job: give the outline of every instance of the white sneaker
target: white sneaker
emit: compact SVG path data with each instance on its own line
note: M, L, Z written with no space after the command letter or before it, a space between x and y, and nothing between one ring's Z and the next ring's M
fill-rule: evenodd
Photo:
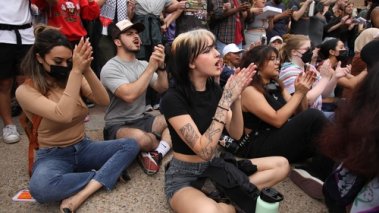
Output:
M20 136L15 125L6 125L3 129L3 141L8 144L10 144L15 143L20 141Z
M153 111L153 108L150 104L145 106L145 110L146 112Z
M154 110L159 110L160 105L159 104L155 104L153 107Z

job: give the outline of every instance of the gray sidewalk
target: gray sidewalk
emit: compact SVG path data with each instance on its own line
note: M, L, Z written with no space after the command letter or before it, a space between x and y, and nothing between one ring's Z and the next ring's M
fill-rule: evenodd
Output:
M155 213L171 212L164 195L164 172L162 168L156 176L148 176L143 173L137 163L134 163L129 170L131 181L124 183L118 183L112 191L101 190L89 199L77 212L90 212L94 213L101 212L107 212L116 213L120 212L141 213L150 212ZM27 173L27 155L28 141L20 128L22 135L22 140L18 143L10 145L0 142L0 151L1 155L0 168L0 213L17 212L59 212L59 203L49 204L42 204L26 202L15 202L11 199L19 190L27 188L29 177ZM322 202L312 199L305 194L288 179L274 187L284 195L284 201L281 203L280 212L296 213L305 213L303 212L316 213L327 212L325 206ZM102 139L102 129L104 125L103 116L103 108L96 107L90 110L90 121L86 124L88 136L95 139ZM164 166L171 157L169 155L163 161Z

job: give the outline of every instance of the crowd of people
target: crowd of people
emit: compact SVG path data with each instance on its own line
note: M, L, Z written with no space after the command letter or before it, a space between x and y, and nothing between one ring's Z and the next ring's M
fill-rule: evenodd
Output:
M378 169L375 164L379 159L378 101L379 59L376 53L379 46L379 0L368 0L358 7L348 0L269 0L113 0L16 0L11 4L0 2L0 113L3 123L2 140L9 145L21 140L20 134L12 120L12 100L18 104L29 120L40 119L36 127L38 147L29 185L32 196L40 203L61 202L61 212L75 212L88 197L101 188L112 189L118 179L129 179L127 168L136 159L146 175L155 175L160 169L162 160L172 149L172 158L165 168L165 194L170 207L176 212L234 212L241 207L213 198L194 185L211 168L222 152L230 152L237 157L247 159L247 166L256 168L243 174L250 184L259 190L273 186L288 177L313 199L324 200L330 212L353 211L374 211L379 208ZM105 106L103 141L94 141L86 136L84 124L89 115L88 107L93 104ZM283 11L267 15L267 6L274 7ZM225 145L225 137L234 145ZM151 109L160 110L153 115Z

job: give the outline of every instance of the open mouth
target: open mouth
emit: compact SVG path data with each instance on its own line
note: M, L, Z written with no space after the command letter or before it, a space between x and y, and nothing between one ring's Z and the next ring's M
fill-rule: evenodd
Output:
M222 69L223 65L223 60L222 59L218 60L215 64L215 65L217 68L218 69Z
M140 43L138 39L134 40L133 39L133 43L138 46L139 44L140 46Z

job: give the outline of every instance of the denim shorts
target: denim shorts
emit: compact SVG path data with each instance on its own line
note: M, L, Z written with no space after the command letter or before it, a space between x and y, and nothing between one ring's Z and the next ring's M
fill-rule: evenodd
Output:
M181 161L173 158L167 166L165 174L165 192L167 200L170 201L173 196L175 192L185 187L191 186L191 182L196 181L201 174L208 168L210 162L197 163L193 163Z

